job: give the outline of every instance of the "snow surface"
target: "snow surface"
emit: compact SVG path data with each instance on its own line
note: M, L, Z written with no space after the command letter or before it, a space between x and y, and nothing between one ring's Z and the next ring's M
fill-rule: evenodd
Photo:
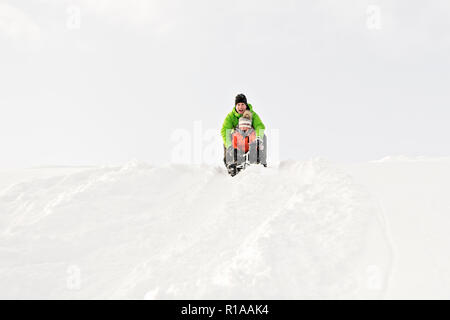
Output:
M388 156L378 160L370 161L373 163L382 163L395 162L399 163L412 162L434 162L449 163L450 161L450 157L438 157L416 156L407 156L400 155L396 156Z
M0 298L125 298L148 299L198 298L207 299L230 298L381 298L385 295L391 268L391 249L379 203L346 173L321 159L302 162L287 161L274 168L251 167L234 178L227 175L223 167L178 165L158 167L132 161L123 167L103 167L71 171L59 168L50 177L34 177L2 189L0 196Z
M377 199L387 219L388 234L393 251L393 266L385 298L400 299L450 299L450 238L449 234L450 226L450 160L446 162L441 158L435 159L421 157L423 161L413 161L409 158L403 157L406 161L402 162L398 160L393 162L359 164L346 167L356 182L365 186L373 198Z

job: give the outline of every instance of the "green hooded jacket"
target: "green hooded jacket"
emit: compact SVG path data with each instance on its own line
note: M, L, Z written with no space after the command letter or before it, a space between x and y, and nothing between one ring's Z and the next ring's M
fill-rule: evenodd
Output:
M227 115L223 123L221 131L221 135L222 135L225 147L227 148L232 145L231 137L233 130L237 127L239 123L239 118L243 115L238 113L234 107L232 111ZM257 137L263 138L264 132L265 127L259 116L254 112L251 104L248 104L248 108L252 113L252 125L256 132Z

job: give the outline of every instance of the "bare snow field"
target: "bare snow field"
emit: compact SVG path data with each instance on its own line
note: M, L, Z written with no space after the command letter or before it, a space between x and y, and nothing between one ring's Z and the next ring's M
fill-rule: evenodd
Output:
M15 299L35 298L50 299L271 299L450 298L450 244L448 233L450 222L450 161L408 160L396 158L386 158L382 161L339 166L320 159L305 161L285 161L273 168L251 167L234 178L229 177L222 166L174 165L155 167L144 163L130 162L125 165L88 168L40 168L0 172L0 298Z
M385 298L398 299L450 299L450 293L450 159L438 158L414 158L396 157L373 163L353 165L347 167L349 173L354 177L355 181L365 186L372 196L377 199L384 212L388 227L388 232L393 251L393 268Z

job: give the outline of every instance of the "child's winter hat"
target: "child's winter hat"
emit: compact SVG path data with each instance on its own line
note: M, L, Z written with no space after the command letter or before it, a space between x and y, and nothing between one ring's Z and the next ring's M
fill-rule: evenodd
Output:
M235 106L239 103L246 103L244 104L248 105L247 103L247 99L245 95L243 94L238 94L235 99Z
M239 118L239 129L243 130L246 129L251 129L252 127L252 120L247 118L243 116Z

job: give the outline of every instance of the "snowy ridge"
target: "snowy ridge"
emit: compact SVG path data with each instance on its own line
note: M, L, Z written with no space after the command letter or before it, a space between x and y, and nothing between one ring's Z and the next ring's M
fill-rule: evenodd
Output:
M303 162L287 161L274 168L251 167L234 178L229 177L221 167L178 165L155 167L134 161L122 167L105 167L12 185L0 193L0 287L9 289L0 291L0 298L130 298L165 299L180 298L381 298L387 286L391 262L391 251L380 216L381 210L368 194L345 174L322 159ZM71 285L73 268L78 269L79 284L75 289Z
M382 159L370 161L372 163L415 163L420 162L441 163L449 163L450 161L450 157L440 157L418 156L411 156L397 155L395 156L387 156L382 158Z

